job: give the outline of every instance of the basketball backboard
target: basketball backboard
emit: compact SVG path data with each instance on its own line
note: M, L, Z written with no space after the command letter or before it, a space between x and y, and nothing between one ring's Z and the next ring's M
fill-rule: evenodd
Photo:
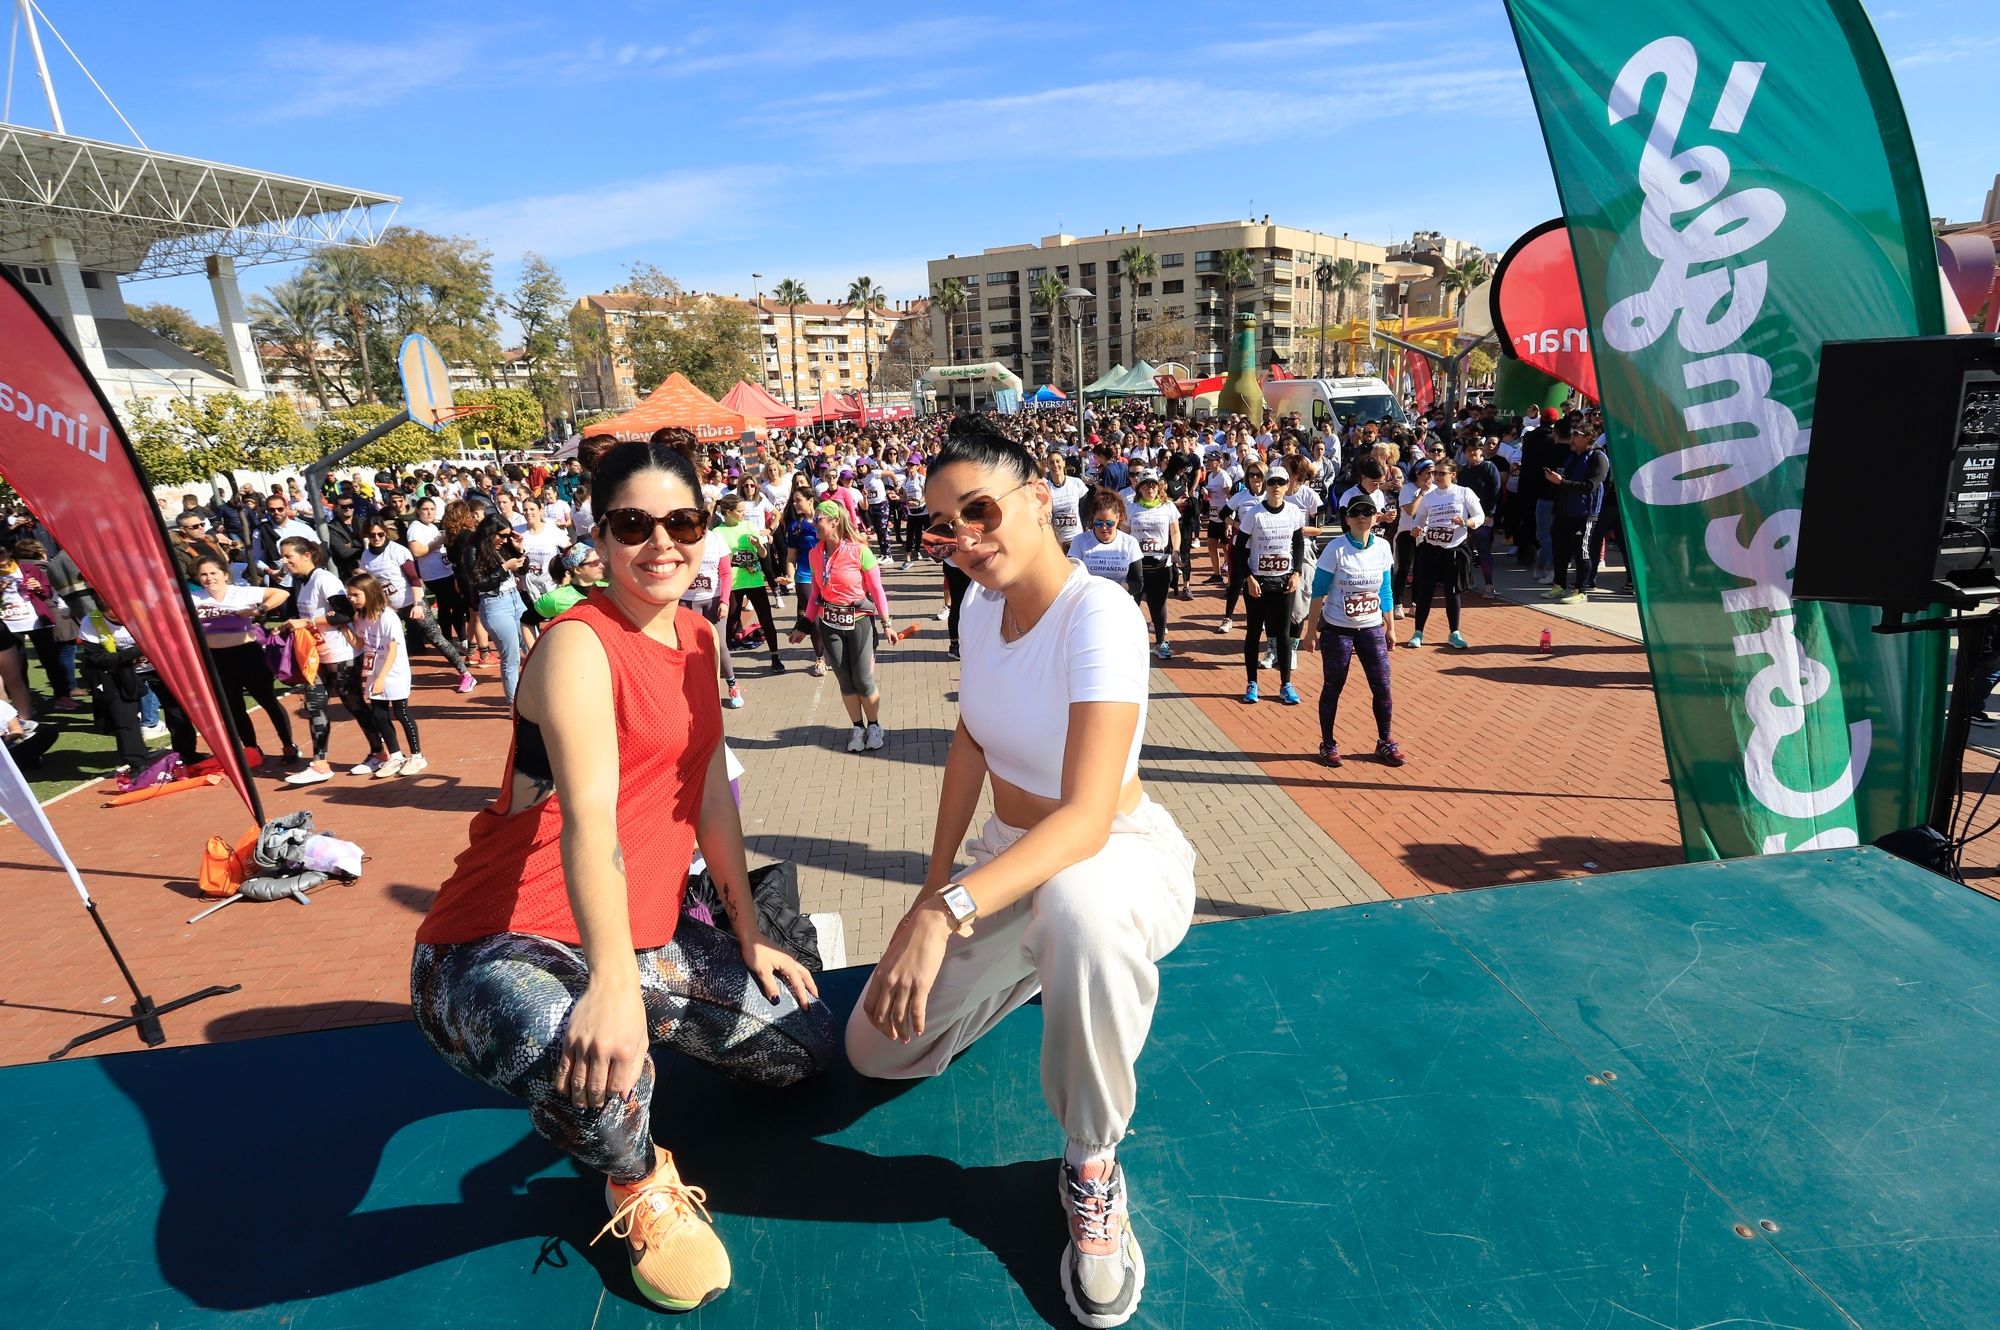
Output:
M410 421L436 434L459 413L455 407L446 363L435 344L426 335L414 333L404 337L397 354L398 371L404 388L406 408Z

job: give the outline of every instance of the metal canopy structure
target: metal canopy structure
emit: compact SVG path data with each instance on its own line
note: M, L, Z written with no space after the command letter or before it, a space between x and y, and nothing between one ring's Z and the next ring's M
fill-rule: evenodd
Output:
M74 245L79 266L143 278L201 273L210 256L228 256L243 264L303 259L323 247L374 245L393 216L401 198L27 127L0 124L0 261L38 263L42 237L64 237Z

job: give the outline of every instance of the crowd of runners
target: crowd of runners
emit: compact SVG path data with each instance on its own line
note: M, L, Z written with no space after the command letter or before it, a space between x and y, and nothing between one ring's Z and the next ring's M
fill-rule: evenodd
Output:
M343 476L311 495L296 480L168 501L168 539L239 740L284 765L288 784L418 777L427 769L411 689L503 696L512 729L497 799L481 813L416 937L411 984L418 1027L448 1065L526 1102L536 1131L604 1180L610 1221L643 1295L668 1309L698 1307L728 1287L731 1267L704 1200L650 1133L651 1048L668 1047L773 1090L816 1076L838 1053L872 1078L932 1077L1018 1005L1042 999L1042 1086L1066 1142L1057 1182L1070 1237L1058 1276L1071 1312L1088 1327L1124 1324L1140 1304L1145 1271L1117 1149L1136 1101L1136 1068L1158 996L1158 962L1186 935L1195 902L1195 851L1138 776L1151 668L1173 668L1190 631L1240 636L1245 705L1262 702L1262 673L1276 672L1276 703L1296 706L1299 652L1321 657L1320 759L1338 767L1337 708L1357 658L1371 695L1375 759L1398 766L1390 648L1421 648L1441 597L1448 650L1467 648L1498 558L1510 553L1564 600L1589 594L1617 517L1597 419L1587 411L1518 422L1485 410L1368 422L1168 420L1139 409L1096 411L1080 444L1072 416L972 416L792 431L755 444L706 445L679 429L624 444L577 439L572 458ZM930 868L841 1034L800 958L767 936L753 897L721 716L753 702L758 681L797 666L834 678L856 755L887 746L876 653L899 639L886 571L936 579L961 713L943 772ZM53 731L36 712L88 709L135 769L159 736L193 762L198 736L127 630L33 518L15 517L0 562L0 721L18 758L36 761ZM685 900L697 849L724 908L712 918ZM1219 614L1192 612L1196 580L1220 592ZM45 700L28 689L30 650L48 683ZM444 671L411 671L418 650L440 657ZM972 817L989 789L993 813L975 832Z

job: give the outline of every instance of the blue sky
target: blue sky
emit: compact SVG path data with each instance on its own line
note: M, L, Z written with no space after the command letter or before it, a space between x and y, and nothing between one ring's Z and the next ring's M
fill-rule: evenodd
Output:
M1218 22L1214 4L1008 5L993 11L885 3L862 6L703 5L577 0L557 5L345 2L335 5L41 1L64 35L153 148L403 195L400 222L481 238L507 285L524 249L549 257L577 294L609 288L633 259L654 263L694 288L750 293L752 272L802 278L815 298L835 297L866 273L900 299L923 293L925 259L1048 235L1251 215L1381 242L1432 228L1497 250L1557 207L1524 80L1499 1L1375 0L1322 7L1345 18ZM1974 219L2000 167L1999 9L1901 0L1869 8L1897 70L1936 215ZM70 132L126 141L130 137L53 41L48 44ZM173 278L131 287L130 300L170 300L212 317L204 281ZM14 120L47 124L23 56L15 73ZM245 272L253 290L286 274L275 265Z

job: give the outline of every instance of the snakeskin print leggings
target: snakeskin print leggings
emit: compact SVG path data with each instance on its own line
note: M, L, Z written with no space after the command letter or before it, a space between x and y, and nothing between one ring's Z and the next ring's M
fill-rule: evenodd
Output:
M554 1080L569 1015L590 977L580 947L531 935L511 932L463 944L416 946L412 968L412 996L418 1028L447 1064L471 1079L527 1101L534 1130L580 1163L626 1184L646 1176L654 1165L649 1106L656 1078L650 1057L630 1097L595 1110L579 1109L555 1091ZM787 1086L827 1068L838 1038L832 1013L817 999L803 1009L783 986L775 1004L761 993L744 966L734 937L684 915L667 946L637 952L645 1009L654 1044L696 1059L739 1081L774 1088Z

